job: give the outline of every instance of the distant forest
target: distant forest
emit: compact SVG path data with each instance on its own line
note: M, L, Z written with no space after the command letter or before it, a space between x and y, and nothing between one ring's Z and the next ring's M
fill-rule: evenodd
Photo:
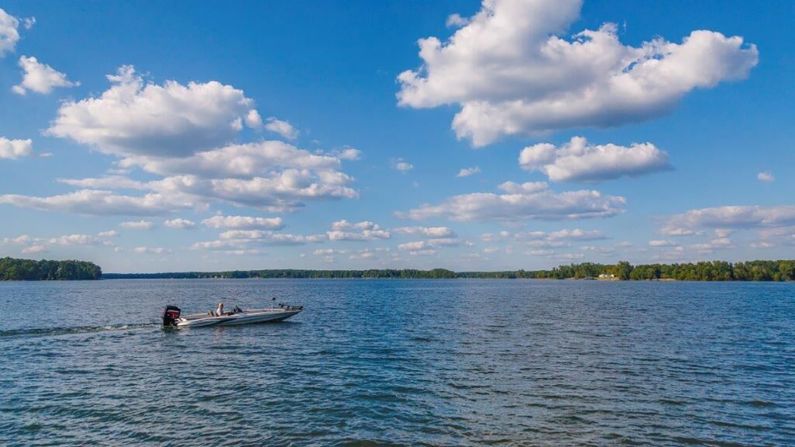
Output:
M634 266L627 262L620 262L615 265L587 263L560 266L551 270L533 272L534 278L577 279L597 278L601 275L611 275L618 280L678 280L701 281L790 281L795 280L795 260L781 260L773 261L758 260L752 261L732 263L723 261L714 261L693 263L671 264L648 264Z
M8 257L0 258L0 280L99 280L102 276L102 272L100 267L90 262L71 260L62 261L44 260L39 261L23 259L16 259Z
M146 279L257 278L266 279L285 278L308 279L358 278L363 279L444 279L467 278L498 279L588 279L639 280L738 281L795 281L795 260L766 261L762 260L732 263L720 261L674 264L646 264L634 266L624 261L614 264L585 263L564 265L548 270L526 270L483 272L456 272L444 269L421 270L413 269L327 270L280 269L210 272L132 273L103 273L100 267L90 262L72 260L62 261L42 260L38 261L5 257L0 259L0 280L86 280L109 279Z
M351 278L418 279L450 279L457 278L510 279L522 278L531 279L596 279L600 277L618 280L679 280L702 281L790 281L795 280L795 260L757 261L732 263L721 261L675 264L648 264L634 266L627 262L612 264L587 263L564 265L548 270L528 271L524 270L487 272L456 272L444 269L423 270L407 269L335 270L311 270L281 269L211 272L191 272L132 274L109 273L102 276L103 279L147 279L253 278L269 279L280 278L313 279Z

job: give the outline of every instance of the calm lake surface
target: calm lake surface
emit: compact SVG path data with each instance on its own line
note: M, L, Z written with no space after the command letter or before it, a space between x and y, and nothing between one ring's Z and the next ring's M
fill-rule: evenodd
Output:
M795 284L471 280L107 280L92 282L0 283L0 445L451 445L607 445L620 444L795 445ZM186 312L210 310L221 298L229 308L262 306L271 298L306 306L306 311L285 323L163 332L158 323L164 304L177 304Z

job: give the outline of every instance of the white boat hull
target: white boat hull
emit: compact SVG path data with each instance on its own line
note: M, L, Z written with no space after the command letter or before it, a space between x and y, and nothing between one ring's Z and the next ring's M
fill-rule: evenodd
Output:
M212 316L208 314L194 314L179 318L176 322L176 328L184 328L214 326L227 326L281 321L291 317L301 312L303 308L269 308L265 309L257 309L219 316Z

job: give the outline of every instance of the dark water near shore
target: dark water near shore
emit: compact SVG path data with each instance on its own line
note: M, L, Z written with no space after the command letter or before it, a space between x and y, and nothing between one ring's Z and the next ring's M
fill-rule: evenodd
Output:
M0 445L505 445L640 444L795 445L795 284L590 282L581 281L417 280L384 281L348 280L114 280L93 282L0 283ZM271 297L306 306L307 311L284 323L165 332L156 324L163 305L173 302L187 311L207 311L219 300L251 308Z

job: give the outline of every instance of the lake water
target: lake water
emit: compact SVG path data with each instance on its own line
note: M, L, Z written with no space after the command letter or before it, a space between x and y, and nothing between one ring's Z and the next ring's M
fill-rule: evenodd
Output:
M604 445L623 444L795 445L795 284L473 280L108 280L92 282L0 283L0 445L387 445ZM278 300L307 306L303 313L283 323L163 332L158 323L164 304L177 304L186 312L210 310L222 298L227 307L264 305L274 295Z

